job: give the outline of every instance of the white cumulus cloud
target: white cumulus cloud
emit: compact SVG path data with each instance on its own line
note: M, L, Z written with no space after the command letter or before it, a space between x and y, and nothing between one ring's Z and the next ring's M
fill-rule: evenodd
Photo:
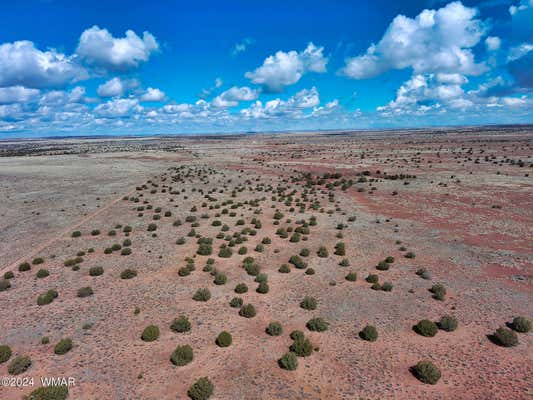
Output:
M22 86L12 86L10 87L0 87L0 104L7 104L14 103L27 102L32 100L36 98L41 92L37 89L32 89L26 88Z
M237 105L241 101L249 101L257 99L259 94L258 91L245 86L243 87L238 87L234 86L229 89L225 91L218 96L213 99L212 104L216 107L233 107Z
M146 91L141 97L141 101L148 102L158 102L163 101L166 97L164 92L157 88L148 87Z

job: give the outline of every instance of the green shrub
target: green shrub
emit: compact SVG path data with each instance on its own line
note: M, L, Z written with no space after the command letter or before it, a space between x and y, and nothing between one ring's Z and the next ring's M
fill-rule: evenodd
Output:
M428 337L432 337L436 335L438 331L438 329L437 325L433 322L429 320L425 319L418 322L414 327L415 332L423 336Z
M81 298L87 297L93 295L94 293L91 287L82 287L84 288L80 288L77 292L77 296Z
M347 281L351 281L353 282L357 280L357 276L356 272L353 272L353 271L349 273L345 276L345 278Z
M45 345L49 343L49 341L50 341L48 336L44 336L40 339L42 340L40 341L42 345Z
M18 375L28 370L32 363L30 357L26 356L17 356L12 360L8 366L8 373L12 375Z
M198 248L197 253L199 255L207 256L212 254L212 245L209 243L201 243Z
M362 339L373 342L377 340L378 336L378 334L377 330L374 326L370 325L366 325L360 332L359 335Z
M341 263L340 261L339 266L343 267L347 267L350 266L350 262L349 260L345 258L346 259L341 260Z
M44 259L41 257L37 257L32 260L32 264L34 265L38 265L44 263Z
M7 345L0 345L0 364L1 364L9 360L12 354L12 352L11 348Z
M300 307L306 310L315 310L317 307L317 300L314 298L309 296L305 296L303 300L300 303Z
M505 347L509 347L516 346L518 343L518 338L515 332L509 329L504 327L500 327L495 331L494 335L493 335L498 344Z
M92 236L96 236L100 234L100 230L96 229L95 229L91 231L91 234Z
M325 258L329 256L328 251L326 247L322 246L320 246L317 252L318 257Z
M191 325L187 317L182 315L175 319L173 321L170 327L172 331L179 333L187 332L191 330Z
M45 269L41 269L37 272L36 277L39 278L44 278L50 275L49 271Z
M384 282L381 286L381 290L389 292L392 291L393 288L393 284L389 282Z
M103 267L99 266L94 266L96 267L91 267L89 270L89 275L92 276L98 276L102 275L104 271Z
M377 270L384 271L388 270L390 266L389 263L388 263L384 261L380 261L376 267Z
M298 330L295 330L291 332L290 335L289 335L292 340L303 340L305 337L304 333L302 331Z
M226 331L222 331L218 336L216 339L216 344L220 347L228 347L231 345L232 341L232 337L230 333Z
M293 342L290 347L290 351L296 354L297 356L302 357L306 357L311 355L313 351L313 347L310 341L302 335L302 337L297 337Z
M159 336L160 332L158 326L154 325L148 325L143 331L141 337L142 340L146 342L151 342L157 340Z
M58 294L56 290L50 289L52 290L49 290L45 293L40 295L37 300L37 304L40 306L42 305L46 305L52 303L55 298L57 298Z
M127 247L126 248L122 248L121 253L119 253L123 256L126 256L131 254L132 252L131 248Z
M300 269L304 269L307 267L307 263L304 262L299 256L295 255L294 255L290 257L289 262L290 264L294 265L295 268Z
M127 269L123 271L122 271L120 276L122 280L123 279L131 279L137 276L137 271L133 269Z
M243 255L247 253L247 247L243 246L239 248L238 253L239 255Z
M278 272L283 273L290 273L290 267L286 264L282 264L278 270Z
M5 279L0 279L0 292L4 291L10 288L11 286L11 284L9 280Z
M214 389L213 385L207 377L202 377L195 382L188 390L187 395L193 400L207 400L213 393Z
M218 255L219 257L224 258L230 258L232 255L232 251L230 247L224 246L225 247L221 247L219 252Z
M54 348L54 353L58 355L63 355L67 353L72 349L73 345L72 341L70 338L66 338L59 341Z
M154 223L150 223L147 228L147 231L152 232L156 230L157 230L157 225Z
M8 271L4 273L4 279L6 279L6 280L14 278L14 273L12 271Z
M366 278L365 280L369 283L377 283L379 278L378 277L377 275L373 274L369 274Z
M183 345L181 346L177 346L170 358L172 363L177 366L183 366L189 364L193 359L193 351L190 345Z
M264 273L259 273L256 277L254 281L259 283L263 282L267 282L268 280L268 275Z
M251 318L255 316L256 315L256 311L253 305L251 304L247 304L242 306L239 312L239 315L246 318Z
M221 273L217 273L215 276L214 283L216 285L224 285L227 281L227 277L225 274Z
M315 270L312 268L307 268L305 272L306 275L313 275L315 274Z
M193 300L198 301L207 301L211 298L211 294L208 288L201 288L197 290L193 296Z
M260 282L256 290L256 292L261 294L265 294L269 292L269 287L268 283L263 281L264 282Z
M76 231L72 232L71 236L74 238L80 237L81 236L81 232L79 231Z
M310 253L309 249L305 248L304 248L300 251L299 255L303 257L308 257Z
M448 315L444 315L438 322L437 324L439 328L445 331L451 332L456 330L458 325L457 319L453 316Z
M445 287L441 284L434 284L430 289L430 290L433 294L433 297L438 300L442 301L445 299L446 291Z
M269 324L266 329L266 331L269 335L274 336L278 336L282 334L282 324L276 321L269 323Z
M327 330L329 324L321 318L319 317L315 317L317 318L313 318L307 322L306 327L311 331L322 332Z
M259 265L253 262L245 262L244 264L244 268L248 275L252 276L256 276L260 273L260 269Z
M419 361L412 369L413 373L417 379L424 383L429 384L436 384L441 377L441 373L439 369L430 361Z
M340 256L344 256L345 254L345 243L341 242L339 242L335 245L335 249L334 254Z
M511 326L515 331L522 333L526 333L530 331L532 327L530 322L527 318L520 316L514 318L512 323Z
M278 363L281 368L291 371L296 370L298 366L298 362L296 354L293 352L286 352L278 361Z
M239 308L243 305L243 301L242 298L236 297L235 297L231 299L230 303L229 303L231 307L235 308Z
M190 275L191 271L190 268L186 267L183 267L178 270L178 275L182 277Z
M248 290L248 288L246 284L244 283L239 283L235 288L235 292L239 294L246 293Z
M405 258L414 259L416 257L414 253L412 252L408 252L405 254Z
M68 389L67 385L54 385L50 386L41 387L32 391L26 399L29 400L63 400L67 399L68 395Z
M30 264L28 262L24 262L19 265L18 269L20 272L24 272L30 270L31 268Z

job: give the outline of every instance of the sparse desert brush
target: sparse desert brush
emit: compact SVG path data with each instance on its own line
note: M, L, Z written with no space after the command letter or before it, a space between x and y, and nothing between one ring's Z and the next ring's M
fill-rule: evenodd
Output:
M437 367L430 361L419 361L413 368L412 366L412 371L416 378L422 382L428 384L436 384L441 377L441 373L438 367Z
M349 260L345 258L346 259L344 259L339 262L339 266L343 267L347 267L350 266L350 262Z
M41 257L37 257L32 260L32 264L35 265L43 264L44 263L44 259Z
M243 305L239 311L239 315L246 318L251 318L255 316L256 315L256 311L254 306L251 304L245 304L247 305Z
M131 279L137 276L137 271L133 269L126 269L120 273L122 274L120 275L121 279Z
M512 329L516 331L516 332L525 333L529 332L532 328L531 323L527 318L522 316L517 316L519 317L515 317L510 325L511 325Z
M497 343L504 347L510 347L518 345L518 337L515 332L508 328L501 326L494 332L493 336Z
M30 264L28 262L24 262L20 264L18 268L19 272L24 272L30 270L31 268Z
M362 339L373 342L377 340L378 336L378 334L377 330L374 326L370 325L366 325L359 333L359 335Z
M291 264L295 266L295 268L299 269L303 269L307 268L307 263L302 260L298 255L294 255L290 257L289 262Z
M0 345L0 364L4 363L9 360L12 354L12 352L11 348L7 345Z
M283 273L290 273L290 267L286 264L282 264L278 270L278 272Z
M221 247L219 252L218 255L221 258L230 258L232 255L232 250L230 247L223 245L225 246Z
M37 303L39 306L46 305L52 303L54 299L58 297L58 293L55 289L51 289L44 293L39 296L38 295Z
M256 290L256 292L261 294L265 294L269 292L269 286L267 282L261 281L263 282L260 282Z
M99 266L94 266L89 269L89 275L94 277L102 275L104 271L103 267Z
M278 361L279 366L282 368L287 370L292 371L297 369L298 365L297 355L293 352L292 351L284 354Z
M232 337L230 333L226 331L222 331L217 337L215 343L220 347L228 347L231 345L232 341Z
M315 274L315 270L312 268L307 268L305 272L306 275L313 275Z
M426 319L418 322L413 328L415 332L425 337L432 337L436 335L438 331L438 326L432 321Z
M317 256L323 258L329 257L328 256L329 254L327 248L324 246L320 246L317 252Z
M260 273L260 269L259 265L254 262L245 262L243 266L248 275L252 276L256 276Z
M77 296L81 298L87 297L93 295L94 293L91 287L82 287L84 288L80 288L77 292Z
M152 232L157 230L157 225L154 223L150 223L147 228L147 231Z
M326 321L319 317L315 317L317 318L313 318L307 322L306 327L311 331L322 332L327 330L329 325Z
M224 285L227 281L227 277L225 274L221 273L217 273L215 276L214 283L216 285Z
M120 244L116 243L111 246L112 251L117 251L122 249L122 246Z
M93 236L97 236L100 235L100 230L96 229L95 229L91 231L91 235Z
M351 281L353 282L357 280L357 276L356 272L353 272L353 271L349 273L345 276L345 278L347 281Z
M430 280L432 277L431 272L422 267L422 268L417 269L416 274L422 278L428 280Z
M146 342L151 342L157 340L159 336L160 332L158 326L154 325L148 325L143 331L141 337L142 340Z
M8 373L12 375L18 375L28 370L29 368L32 364L30 357L21 355L16 357L12 360L8 366Z
M9 271L5 272L3 277L7 280L15 278L14 277L14 273L12 271Z
M448 315L444 315L437 323L438 327L443 330L449 332L455 331L457 328L458 324L457 320L454 316Z
M281 335L283 330L280 322L275 321L270 323L269 324L266 329L266 333L272 336L277 336Z
M181 237L177 239L175 243L178 245L182 245L186 243L186 239L183 237Z
M43 336L41 339L40 343L43 345L49 344L49 340L50 341L48 336Z
M198 248L197 253L199 255L205 256L213 254L212 253L212 247L211 243L201 243Z
M191 330L191 325L187 317L183 315L173 320L173 321L170 327L172 331L179 333L187 332Z
M296 339L292 339L294 340L289 349L298 356L301 357L306 357L311 355L313 351L313 347L309 339L305 338L302 333L302 336L296 336Z
M247 247L243 246L239 248L238 253L240 255L245 255L247 252Z
M248 290L248 288L246 284L244 283L241 283L237 284L234 290L235 292L239 294L246 293Z
M334 254L340 256L344 256L345 254L345 243L343 242L339 242L335 245L335 249Z
M441 284L435 284L430 288L430 292L433 293L433 297L438 300L443 301L445 298L446 292L446 288Z
M45 386L38 388L34 390L26 397L24 397L24 400L63 400L67 399L69 393L67 385L53 385L51 386Z
M58 355L63 355L67 353L71 350L73 346L73 341L69 338L64 338L58 342L54 348L54 353Z
M261 253L264 252L264 245L260 244L258 244L255 248L254 250L257 252Z
M290 335L289 335L292 340L303 340L305 337L304 333L302 331L298 330L295 330L291 332Z
M414 259L416 257L415 253L411 252L407 252L404 257L410 259Z
M0 279L0 292L4 291L10 288L11 286L11 284L9 280L7 279Z
M380 261L376 267L377 270L384 271L388 270L390 267L389 263L388 263L385 261Z
M177 366L183 366L189 364L193 359L193 348L189 345L182 345L176 347L170 358L172 363Z
M373 274L369 274L365 279L368 283L377 283L379 279L377 275Z
M389 282L384 282L381 286L381 290L384 291L391 292L393 288L393 284Z
M315 310L317 307L317 300L313 297L309 296L305 296L303 300L300 303L300 307L306 310Z
M211 298L211 294L208 288L200 288L195 292L193 296L193 300L198 301L207 301Z
M132 252L131 248L127 247L123 248L122 247L121 254L122 256L126 256L131 254Z
M271 239L268 237L264 237L261 242L264 246L265 245L271 244Z
M72 232L71 236L72 238L76 238L81 236L81 232L79 231L76 231Z
M188 267L181 267L178 271L178 275L182 277L184 277L190 275L191 271Z
M187 394L191 400L207 400L213 393L214 387L210 380L206 377L202 377L195 382L188 390Z
M243 301L242 298L238 297L235 297L231 299L230 303L229 303L232 308L239 308L243 305Z

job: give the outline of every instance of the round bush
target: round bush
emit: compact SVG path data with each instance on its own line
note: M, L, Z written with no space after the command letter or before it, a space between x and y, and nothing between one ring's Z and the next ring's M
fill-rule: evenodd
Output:
M290 351L300 357L306 357L311 355L313 351L313 347L310 341L302 336L303 337L297 337L291 345L290 347Z
M278 336L282 334L282 324L276 321L269 323L269 324L266 329L266 333L267 333L272 336Z
M216 344L220 347L228 347L231 345L232 341L232 337L230 333L226 331L222 331L217 337L216 340Z
M305 296L303 300L300 303L300 307L306 310L315 310L317 307L317 300L314 298L309 296Z
M379 278L378 277L377 275L373 274L369 274L366 278L365 280L369 283L377 283Z
M251 304L247 304L242 306L239 312L239 315L246 318L251 318L255 316L256 315L256 311L253 305Z
M39 278L44 278L49 276L50 274L48 270L44 269L41 269L37 272L36 277Z
M173 321L170 327L172 331L179 333L187 332L191 330L191 325L187 317L182 315L175 319Z
M0 345L0 364L1 364L9 360L12 354L12 351L10 347L6 345Z
M419 361L413 368L413 373L417 379L424 383L429 384L436 384L441 377L441 373L438 367L437 367L430 361Z
M457 319L453 316L448 315L444 315L438 322L437 324L439 328L445 331L450 332L455 331L457 328L458 324Z
M59 341L54 348L54 353L58 355L63 355L67 353L72 349L73 345L72 341L70 338L66 338Z
M530 331L531 329L531 323L527 318L520 316L514 318L512 323L511 325L514 330L521 333L526 333Z
M494 336L494 337L499 345L506 347L510 347L515 346L518 344L518 338L515 332L509 329L504 327L500 327L495 331Z
M389 292L392 291L393 288L393 284L389 282L384 282L381 286L381 290Z
M217 273L215 276L214 283L216 285L224 285L227 281L227 277L225 274L221 273Z
M307 322L306 327L311 331L322 332L327 330L329 324L321 318L317 317L318 318L313 318Z
M446 291L445 287L441 284L436 284L432 286L430 290L433 293L433 297L438 300L442 301L445 299Z
M137 271L132 269L127 269L123 271L122 271L120 276L122 280L123 279L131 279L137 276Z
M80 237L81 236L81 232L79 231L76 231L72 232L71 236L74 238Z
M12 375L17 375L22 373L28 370L32 363L30 357L26 356L17 356L12 360L8 366L8 373Z
M183 366L189 364L193 359L193 349L188 345L181 346L177 346L170 358L172 363L177 366Z
M414 327L415 332L425 337L432 337L436 335L438 331L438 328L436 324L432 321L426 319L418 322Z
M359 334L362 339L373 342L377 340L378 336L378 334L377 329L373 326L371 325L367 325L361 330Z
M290 267L286 264L282 264L278 270L278 272L283 273L290 273Z
M298 365L297 355L293 352L286 352L278 361L278 363L280 367L287 370L292 371L297 369Z
M269 285L265 282L260 282L256 290L257 293L264 294L268 293L269 289Z
M235 288L235 292L239 294L246 293L248 290L248 288L246 284L244 283L239 283Z
M195 292L193 296L193 300L198 301L207 301L211 298L211 294L208 288L200 288Z
M345 277L345 278L347 281L351 281L353 282L357 280L357 276L356 272L349 272Z
M12 271L8 271L4 273L4 279L6 279L6 280L14 278L14 273Z
M143 341L148 342L154 341L158 339L160 332L158 326L154 325L149 325L144 329L142 333L141 338Z
M127 247L123 248L122 247L121 254L122 256L126 256L131 254L132 252L131 248Z
M384 271L388 270L390 267L389 263L388 263L384 261L380 261L376 267L377 270Z
M30 400L63 400L67 399L68 395L68 389L67 385L54 385L50 386L41 387L31 392L28 398Z
M52 290L49 290L45 293L39 296L37 300L37 304L40 306L45 305L52 303L54 299L58 297L58 293L56 290L50 289Z
M11 286L11 284L9 280L5 279L0 279L0 292L4 291L10 288Z
M243 301L242 298L236 297L235 297L231 299L230 303L229 303L231 307L235 308L239 308L243 305Z
M24 262L19 265L18 269L20 272L24 272L30 270L31 268L30 264L28 262Z
M303 332L299 330L295 330L291 332L290 335L289 335L292 340L303 340L305 337Z
M195 382L188 390L187 395L193 400L207 400L213 393L214 389L213 385L207 377L202 377Z
M80 288L77 292L77 296L81 298L87 297L93 295L94 292L93 291L91 287L82 287L84 288Z
M98 276L102 275L104 271L103 267L99 266L94 266L96 267L91 267L89 270L89 275L92 276Z

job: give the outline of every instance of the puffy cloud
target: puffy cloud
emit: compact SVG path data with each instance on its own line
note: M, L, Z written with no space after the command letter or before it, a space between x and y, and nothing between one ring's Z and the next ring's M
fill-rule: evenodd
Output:
M151 54L159 49L159 45L155 37L150 32L144 31L141 39L133 30L126 30L125 37L119 38L114 38L107 29L102 29L95 25L82 33L80 37L76 53L89 64L108 70L119 71L124 72L136 68L140 63L148 60Z
M508 61L514 61L519 59L525 56L530 52L533 51L533 44L529 43L523 43L519 45L511 48L510 48L508 56Z
M501 41L499 37L491 36L490 36L485 39L485 44L488 51L494 51L499 49L501 45Z
M81 103L85 101L85 87L78 86L69 91L54 90L46 93L39 99L39 103L41 106L56 107L65 106L66 104Z
M215 98L212 102L213 106L218 107L233 107L237 105L241 101L249 101L257 99L259 94L257 90L251 89L248 87L238 87L234 86L229 89L225 91Z
M478 44L487 29L487 24L476 18L478 10L464 6L459 2L453 2L437 10L424 10L414 19L401 15L395 17L382 38L377 44L372 44L367 50L365 54L348 59L345 66L340 72L346 76L355 79L364 79L373 77L392 69L412 68L415 74L444 72L445 73L459 73L469 75L478 75L485 70L484 64L476 64L471 48Z
M27 102L32 100L36 98L41 92L37 89L29 89L22 86L13 86L9 87L0 87L0 104L6 104L23 102Z
M124 86L120 78L115 77L100 85L97 89L97 94L101 97L119 97L123 95L124 91Z
M527 10L529 8L533 7L533 0L522 0L517 4L519 5L511 5L509 8L509 13L510 13L512 17L518 14L523 11Z
M314 72L321 73L325 72L328 59L323 56L323 47L317 47L313 43L309 43L305 50L300 52L292 51L287 52L279 51L265 59L262 65L252 72L246 72L245 77L249 79L255 84L259 84L263 86L265 91L276 93L282 92L285 87L298 82L303 75L308 72Z
M46 51L42 51L36 48L33 42L29 41L18 41L11 43L5 43L0 45L0 87L9 86L22 86L30 88L46 88L61 87L73 82L88 78L88 75L85 69L76 63L73 57L69 57L53 49Z
M164 92L157 88L148 87L146 91L141 97L141 101L148 102L159 102L163 101L166 97Z
M134 112L139 112L143 110L139 103L137 99L131 99L113 99L106 102L98 105L94 110L95 114L102 117L114 118L127 116Z
M278 98L267 102L264 104L258 100L249 107L240 111L241 116L248 118L269 118L286 116L295 117L302 117L304 109L312 108L318 106L320 102L318 92L314 86L313 88L300 91L285 101Z
M240 42L235 44L232 51L232 55L237 55L246 51L248 47L254 43L255 42L253 39L249 38L245 38Z

